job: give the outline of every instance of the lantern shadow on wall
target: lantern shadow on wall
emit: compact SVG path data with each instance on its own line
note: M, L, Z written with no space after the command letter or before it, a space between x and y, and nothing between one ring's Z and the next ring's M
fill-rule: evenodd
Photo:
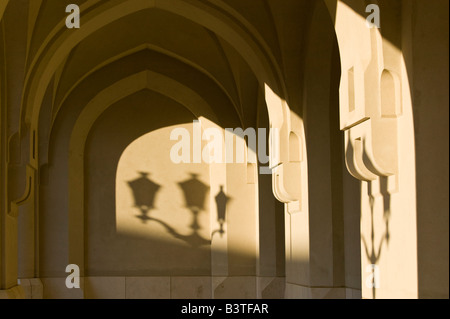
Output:
M162 186L157 184L148 178L149 173L141 173L140 177L132 181L128 182L133 194L135 203L134 207L139 208L142 214L135 216L140 219L145 224L148 222L155 222L163 226L170 235L185 242L193 248L198 248L205 245L209 245L212 241L201 236L200 231L202 227L199 221L199 214L205 210L205 202L209 190L209 186L200 181L197 174L191 174L191 178L178 184L184 194L185 207L188 208L192 215L192 221L189 227L192 232L188 235L181 234L171 226L162 220L149 216L149 211L155 208L154 203L156 194ZM218 204L219 215L222 216L222 224L225 220L225 208L220 209ZM221 200L225 204L227 204Z
M133 181L127 182L132 191L134 198L134 207L138 208L141 212L141 214L136 216L138 218L145 224L148 221L153 219L148 216L150 210L154 209L154 203L156 194L159 190L162 187L148 178L149 173L143 172L139 172L141 176Z
M179 187L182 189L186 206L185 207L189 209L192 215L192 222L190 226L189 226L192 231L190 235L172 234L177 238L182 240L188 243L193 247L199 247L205 245L209 245L211 241L202 237L199 232L202 228L199 222L199 216L200 212L205 210L204 204L205 204L206 197L209 191L209 186L205 184L198 179L198 174L191 173L191 178L185 181L178 183Z
M221 184L219 193L215 196L215 200L217 208L217 221L219 222L220 228L216 230L213 231L211 237L213 237L216 233L220 234L221 237L225 234L224 225L226 221L226 211L227 203L232 199L226 195L224 191L224 186L222 185Z
M390 204L391 196L388 190L387 179L386 177L380 177L380 194L383 199L383 217L385 224L385 230L377 246L375 242L375 233L376 229L374 220L376 212L375 209L375 196L369 195L370 210L371 216L371 233L370 242L367 241L363 234L361 234L361 238L366 257L371 265L378 265L381 258L382 249L384 245L388 246L390 238L389 221L391 213L390 208ZM377 275L374 271L374 275L370 284L372 291L372 295L373 299L376 299L376 292L377 286L376 284L379 279L376 278ZM372 183L368 182L368 193L372 195Z

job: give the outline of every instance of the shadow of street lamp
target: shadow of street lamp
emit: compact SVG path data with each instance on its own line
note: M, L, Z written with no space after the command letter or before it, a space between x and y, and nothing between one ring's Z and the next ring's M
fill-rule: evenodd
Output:
M191 174L191 178L189 180L179 183L179 185L183 192L185 200L186 206L191 212L193 215L193 220L190 228L197 232L201 227L198 222L198 215L200 211L204 210L204 205L206 197L209 187L203 183L198 179L198 174Z
M189 244L193 248L198 248L205 245L209 245L211 241L202 237L199 233L201 226L199 222L199 213L205 209L204 204L209 187L200 181L197 174L192 174L189 180L179 183L179 185L183 192L186 206L191 212L193 216L192 222L190 226L192 230L191 234L185 235L178 233L173 227L162 220L148 216L150 210L154 208L154 202L156 194L161 186L155 183L148 178L149 173L140 172L140 177L132 181L128 182L128 184L132 190L134 198L134 207L140 208L141 214L137 216L144 224L150 221L155 222L163 226L170 235Z
M212 237L213 237L215 233L219 233L221 237L225 234L224 228L223 227L226 221L226 209L227 203L231 198L226 195L223 189L225 187L221 184L219 193L217 194L215 198L217 209L217 219L219 223L220 227L219 229L212 232Z
M191 178L185 181L178 184L182 190L184 197L186 206L191 212L193 216L192 222L190 226L192 230L191 234L186 236L178 234L174 234L176 238L180 239L190 244L194 248L210 244L210 240L203 238L199 233L201 226L198 219L200 211L205 209L204 205L206 198L206 196L209 190L209 186L206 185L198 179L198 174L191 173Z
M132 181L128 182L128 184L132 191L134 199L134 206L141 210L141 214L135 217L140 219L144 224L148 221L152 219L148 215L149 211L154 208L154 202L156 194L161 187L148 178L149 173L144 172L140 172L140 177Z

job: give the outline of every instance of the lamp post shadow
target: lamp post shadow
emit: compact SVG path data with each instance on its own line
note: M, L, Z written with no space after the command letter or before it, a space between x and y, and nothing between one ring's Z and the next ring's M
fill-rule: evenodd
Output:
M144 172L140 172L140 177L132 181L128 182L128 184L132 191L134 199L134 206L140 210L141 214L136 216L137 218L141 219L142 223L146 224L152 218L148 216L150 211L155 208L154 203L157 192L160 190L161 186L157 184L147 177L151 174Z
M219 223L220 228L216 230L213 231L211 237L213 237L216 233L220 234L221 237L225 234L224 225L226 221L226 209L227 203L232 199L226 195L224 191L224 186L222 185L221 184L219 193L215 196L215 198L217 209L217 219Z
M157 192L161 189L161 186L154 182L148 177L151 174L144 172L140 172L140 177L127 183L132 191L134 199L134 206L140 210L140 215L135 216L145 224L149 222L155 222L163 226L169 234L175 238L183 241L193 248L197 248L211 244L211 240L205 238L201 236L200 231L202 228L199 218L200 213L205 210L205 203L210 187L199 180L198 174L191 173L191 178L178 184L183 192L185 205L189 210L192 216L192 221L189 227L192 232L188 235L181 234L166 222L160 219L149 216L150 211L155 208L154 204ZM220 228L212 232L211 239L217 232L222 237L225 233L224 227L226 220L226 207L231 198L225 194L223 185L221 185L219 193L215 197L217 208L217 218Z

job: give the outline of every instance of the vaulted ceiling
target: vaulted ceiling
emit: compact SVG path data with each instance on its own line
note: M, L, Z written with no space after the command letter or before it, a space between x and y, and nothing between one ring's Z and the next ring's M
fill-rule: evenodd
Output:
M5 65L10 104L20 104L21 116L16 123L30 123L39 112L41 103L45 95L51 95L51 116L53 121L67 99L80 87L88 83L91 93L100 91L106 85L132 73L147 69L163 74L193 89L205 97L224 124L239 121L242 126L255 125L263 82L268 82L276 92L288 99L286 87L299 85L301 80L302 46L312 8L316 1L298 0L207 1L203 0L164 1L114 0L107 1L91 0L15 0L8 3L4 14L3 27ZM66 6L71 3L77 3L81 9L81 29L66 29ZM78 103L84 103L82 97L77 96Z

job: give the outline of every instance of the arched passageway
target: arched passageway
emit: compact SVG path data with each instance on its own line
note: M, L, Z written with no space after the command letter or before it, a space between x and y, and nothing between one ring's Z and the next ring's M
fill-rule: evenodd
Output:
M326 0L287 0L282 4L274 0L237 1L135 0L78 0L82 17L80 29L67 29L65 8L71 1L4 1L0 4L1 36L0 102L2 106L2 165L2 247L0 288L30 297L68 298L389 298L443 295L436 279L449 262L437 266L426 258L442 252L441 244L429 250L430 225L445 225L445 213L436 213L433 220L425 215L424 202L432 202L415 180L430 181L416 169L416 158L423 158L423 138L413 120L413 102L418 104L413 80L420 68L414 63L423 56L422 48L407 44L420 37L414 18L417 2L395 1L379 3L382 29L367 27L366 1ZM68 290L65 284L67 264L79 265L82 278L81 289ZM446 19L440 18L422 25L440 25ZM173 150L183 142L185 132L190 145ZM433 269L434 278L420 271ZM236 129L226 144L229 128ZM174 161L172 155L184 159L181 164ZM241 150L246 161L237 162Z

